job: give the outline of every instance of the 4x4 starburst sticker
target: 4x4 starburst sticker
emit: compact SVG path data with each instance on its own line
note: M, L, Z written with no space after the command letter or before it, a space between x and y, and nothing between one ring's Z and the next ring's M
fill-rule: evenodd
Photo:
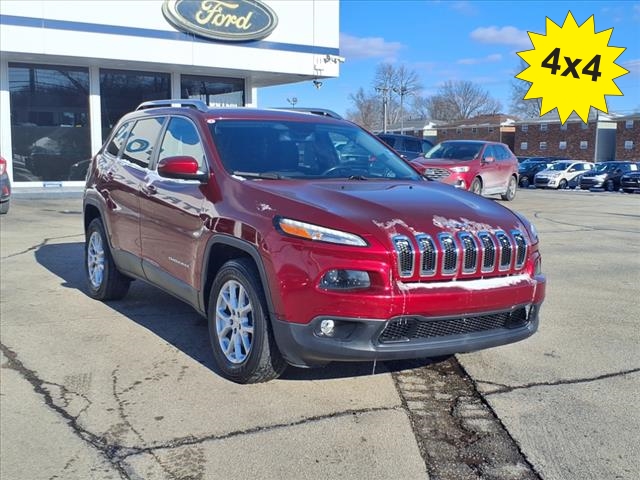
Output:
M528 32L534 49L517 53L530 66L515 76L532 84L524 99L541 98L541 116L556 108L563 124L574 110L586 124L591 106L603 112L608 113L605 95L623 95L613 80L629 72L614 62L626 48L608 46L613 28L595 34L594 17L592 16L582 24L578 26L570 10L561 28L547 17L546 22L546 35Z

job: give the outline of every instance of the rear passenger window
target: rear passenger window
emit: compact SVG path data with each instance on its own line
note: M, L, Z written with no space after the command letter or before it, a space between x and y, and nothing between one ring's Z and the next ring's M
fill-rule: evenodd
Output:
M127 137L127 133L133 122L128 122L120 126L117 131L113 136L107 147L107 153L116 157L125 142Z
M416 140L410 139L404 139L405 145L405 150L413 152L421 152L422 148L421 141L417 139Z
M169 157L178 156L188 156L197 160L200 170L203 170L204 162L204 150L195 125L189 120L183 117L172 117L163 138L159 155L159 160Z
M497 160L507 160L511 158L511 155L509 151L504 147L500 145L493 145L494 151L495 151Z
M136 164L142 167L147 168L150 162L154 146L157 141L166 117L155 117L140 120L136 122L128 137L127 143L122 156L123 159Z

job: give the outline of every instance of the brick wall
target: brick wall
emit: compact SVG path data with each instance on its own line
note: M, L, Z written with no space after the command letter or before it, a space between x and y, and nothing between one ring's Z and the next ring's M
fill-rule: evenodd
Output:
M439 143L446 140L458 140L462 139L467 140L479 140L500 142L500 126L478 126L476 127L468 126L462 127L438 127L437 132L437 139Z
M516 125L514 145L514 153L518 156L564 156L576 160L593 161L594 155L596 126L595 122L587 124L580 122L566 122L563 127L559 122L540 123L536 122L527 124L521 123Z
M623 119L617 121L616 142L616 154L615 156L617 160L631 160L640 161L640 116L631 118ZM631 142L632 148L625 148L626 142Z

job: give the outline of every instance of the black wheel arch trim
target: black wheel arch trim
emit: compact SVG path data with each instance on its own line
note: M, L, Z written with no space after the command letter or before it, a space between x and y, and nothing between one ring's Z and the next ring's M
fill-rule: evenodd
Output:
M220 244L235 248L248 254L253 260L259 273L261 282L267 303L270 319L275 318L275 311L267 275L263 260L257 247L253 244L233 236L222 234L214 234L208 241L206 246L201 275L201 288L199 296L200 310L206 314L206 298L209 294L205 288L209 274L209 266L211 253L215 245Z

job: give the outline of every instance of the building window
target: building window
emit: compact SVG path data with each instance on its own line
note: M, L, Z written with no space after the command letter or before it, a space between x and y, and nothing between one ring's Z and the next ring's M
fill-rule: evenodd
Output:
M477 129L476 127L472 127L471 132L475 134L476 132L477 134Z
M89 119L89 72L87 68L45 65L19 64L10 63L9 68L9 80L14 177L15 182L32 181L55 182L70 180L83 180L87 166L85 161L79 168L75 164L91 157L91 149Z
M528 124L523 124L521 127L521 131L526 132L528 131Z
M559 144L559 149L562 150L566 150L567 146L567 142L565 141L560 141Z
M568 124L566 123L560 125L560 130L562 131L566 131L568 127Z
M100 83L102 118L102 136L104 140L121 117L135 108L144 101L166 99L171 98L170 74L149 72L100 69Z
M527 150L528 148L528 142L521 142L520 149L523 150Z
M588 147L588 141L581 141L580 144L580 149L582 150L586 150Z
M198 99L203 101L208 105L214 107L236 107L245 105L244 92L244 80L239 78L210 77L204 76L181 75L181 98Z
M443 136L446 136L448 131L447 129L443 129L437 133L440 134Z
M539 145L539 149L542 150L546 150L547 148L547 142L540 142Z
M582 122L581 125L581 129L585 130L588 129L588 123L586 123Z
M548 124L546 123L541 123L540 126L540 131L547 131L548 129Z
M624 146L625 150L632 150L634 147L634 142L630 140L624 142Z
M494 127L488 127L488 132L490 133L494 132Z
M634 124L634 120L626 120L625 124L625 128L628 129L633 129Z
M457 134L462 134L462 128L457 128L456 131Z

